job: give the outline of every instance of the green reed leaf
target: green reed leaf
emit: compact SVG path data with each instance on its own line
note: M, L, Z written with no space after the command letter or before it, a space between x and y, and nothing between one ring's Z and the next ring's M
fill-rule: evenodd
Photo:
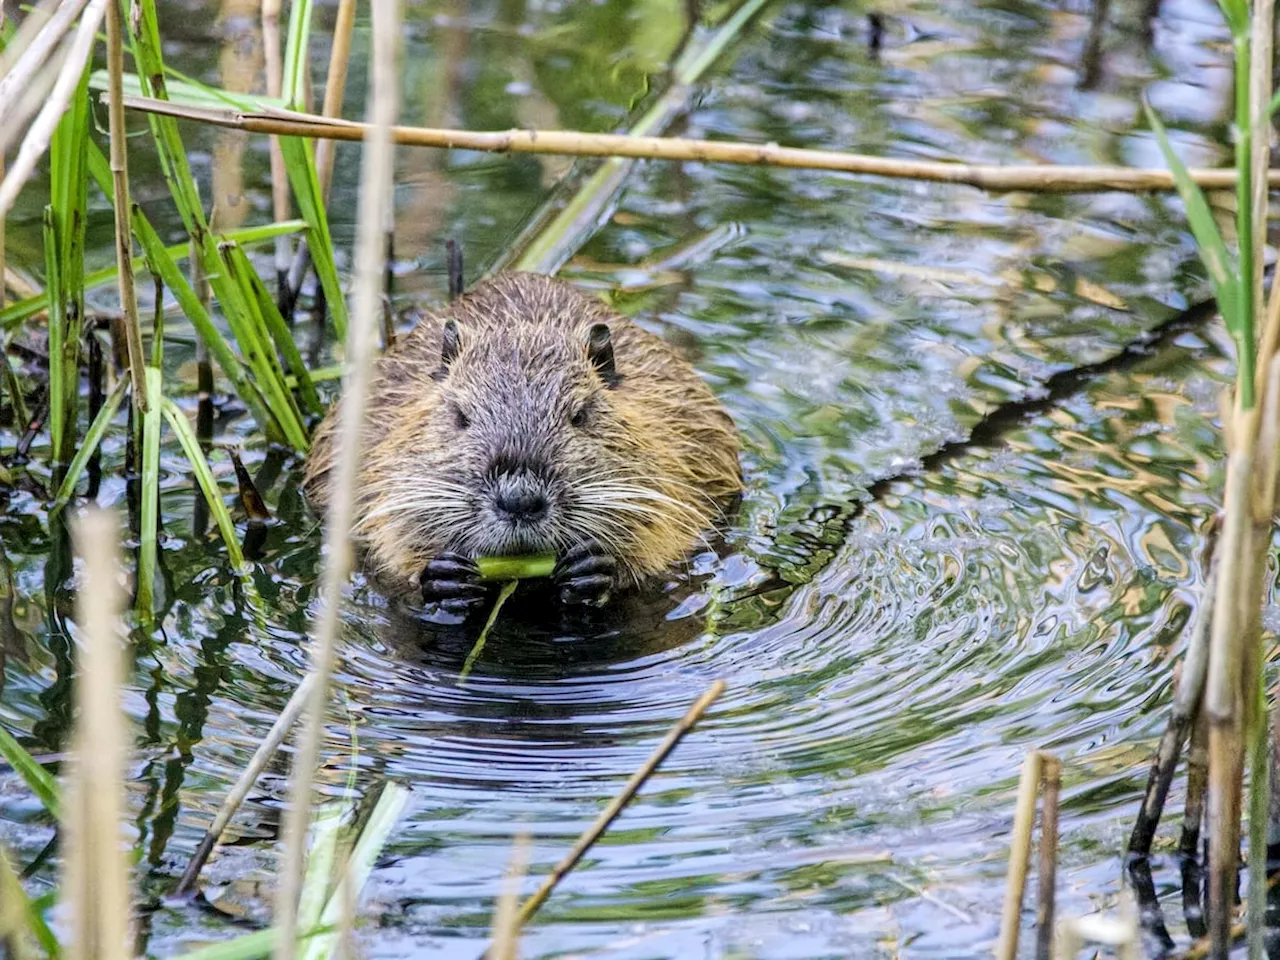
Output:
M99 446L117 412L129 382L126 377L121 377L111 392L106 398L89 428L69 466L50 509L56 511L64 508L74 495L76 485L93 453Z
M185 414L170 398L164 397L162 403L164 415L179 442L190 465L220 532L228 553L228 557L233 567L239 572L244 571L247 567L236 529L214 475Z
M160 277L206 345L235 392L248 407L257 424L272 439L284 439L281 428L250 382L244 366L213 321L203 304L177 266L170 248L164 247L158 235L135 203L132 213L132 229L143 250L149 271Z
M60 790L54 777L38 763L6 729L0 726L0 755L23 780L45 809L56 818L60 818Z
M136 601L137 607L145 618L150 619L154 611L154 589L157 572L160 436L162 406L158 398L163 397L163 377L161 371L153 366L146 369L148 396L154 398L143 420L140 535Z
M333 320L335 332L340 339L346 338L347 310L338 275L332 237L314 160L314 153L310 141L297 137L280 137L279 141L294 197L303 218L308 225L307 242L317 277L324 292L328 311Z
M1221 312L1229 330L1237 336L1244 326L1239 295L1239 280L1237 267L1225 244L1202 191L1191 178L1186 167L1174 151L1165 128L1150 104L1144 102L1144 107L1161 150L1172 173L1203 263L1209 276Z

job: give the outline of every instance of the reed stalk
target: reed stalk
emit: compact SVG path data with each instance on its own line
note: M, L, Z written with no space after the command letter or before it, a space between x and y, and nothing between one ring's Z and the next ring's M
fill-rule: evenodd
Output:
M1217 579L1217 552L1211 549L1212 541L1205 552L1207 574L1200 602L1197 607L1169 720L1153 761L1143 802L1129 839L1128 852L1131 856L1145 857L1149 855L1176 769L1181 750L1200 711L1208 672L1210 627L1212 622Z
M333 35L321 114L326 118L340 118L346 89L347 71L351 56L351 46L356 14L356 0L340 0ZM330 140L321 140L316 147L316 166L322 200L328 201L334 164L335 143Z
M67 843L61 896L70 905L71 957L98 960L126 960L130 956L128 933L130 911L129 880L120 831L127 741L121 697L123 662L119 618L121 602L119 585L118 530L112 515L93 508L75 525L76 546L84 561L85 578L78 595L78 620L83 635L78 654L76 694L78 708L66 819Z
M891 178L967 185L993 192L1019 191L1053 193L1156 192L1177 190L1175 176L1167 170L1105 165L990 165L877 157L853 153L763 144L662 137L537 130L480 131L398 126L391 132L396 145L503 153L525 153L722 163L831 171ZM257 133L357 142L368 135L368 124L288 111L267 112L194 105L180 102L125 96L127 109ZM1193 168L1187 171L1193 183L1206 190L1233 189L1239 177L1236 169ZM1266 180L1272 187L1280 186L1280 169L1271 169Z
M175 891L175 895L184 896L194 892L201 870L226 828L262 772L278 751L285 737L300 715L316 682L315 674L308 674L296 689L231 789L192 857Z
M18 194L33 173L37 163L49 147L54 131L80 85L84 67L88 63L100 26L105 14L107 0L88 0L82 17L67 54L67 58L50 94L26 134L0 185L0 217L7 216Z
M149 408L144 359L133 269L127 154L127 141L124 116L122 84L124 56L122 0L108 0L107 23L107 56L109 87L109 111L110 166L114 187L114 220L118 286L128 352L133 401L139 413L144 415Z
M159 515L159 480L160 436L163 406L156 401L142 418L140 526L135 604L143 620L149 622L153 616L157 562ZM146 369L149 392L159 399L163 394L163 381L161 369L149 365Z
M515 926L516 933L525 926L562 880L602 835L646 782L725 689L723 680L716 680L673 726L651 755L629 779L622 789L580 837L562 860L557 863L535 892L521 905Z
M281 0L264 0L262 7L262 28L267 92L270 97L280 99L283 87L283 64L280 34ZM270 170L274 219L281 221L288 219L290 206L288 178L283 154L278 138L271 136L269 144ZM274 263L276 272L278 297L284 297L291 251L288 237L276 237Z
M1059 805L1062 765L1058 758L1047 754L1041 754L1041 779L1042 803L1038 869L1037 926L1036 960L1052 960L1055 928L1056 872L1057 868Z
M0 76L0 129L16 122L12 112L20 102L22 93L30 88L87 4L88 0L63 0L54 4L51 16L47 10L37 10L27 19L12 42L6 48Z
M519 905L520 885L528 867L530 852L529 834L522 832L516 836L503 880L492 923L491 935L492 945L487 954L488 960L517 960L519 940Z
M298 902L315 766L319 756L342 592L352 561L351 528L359 451L376 335L382 262L382 228L393 200L393 152L390 132L398 111L398 46L400 10L397 0L374 0L372 73L367 111L372 132L364 149L353 296L346 350L348 365L340 407L332 493L326 518L324 571L319 611L315 622L311 653L311 672L316 676L295 758L284 835L285 846L275 912L278 929L275 951L276 960L293 960L297 935Z
M1030 859L1037 793L1041 778L1041 754L1037 751L1031 751L1024 760L1019 783L1012 829L1009 865L1006 880L1006 889L999 937L995 951L996 960L1016 960L1019 936L1021 909Z

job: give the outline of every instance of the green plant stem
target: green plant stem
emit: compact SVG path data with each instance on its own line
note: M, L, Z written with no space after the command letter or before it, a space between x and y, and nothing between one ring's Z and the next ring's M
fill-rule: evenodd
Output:
M555 554L547 553L524 556L479 557L476 562L482 580L491 581L499 581L546 578L553 574L556 564Z
M64 320L66 312L61 283L60 244L58 222L54 208L51 203L43 212L43 234L46 274L45 283L50 305L47 330L49 364L48 377L48 425L51 441L51 458L55 463L62 448L65 419L65 391L63 387L64 370L61 362L65 332Z
M22 778L32 792L44 807L56 820L61 815L60 791L56 781L18 742L6 729L0 726L0 755Z
M166 396L162 400L164 415L180 444L192 468L197 482L216 522L225 545L231 565L239 574L248 570L234 523L227 508L220 489L195 434L182 410Z
M71 462L50 508L51 512L63 509L74 495L76 485L93 453L99 446L117 412L129 380L121 378L104 401Z
M518 581L511 580L504 583L496 597L488 617L459 674L459 683L464 682L468 677L474 665L485 646L488 635L496 620L502 607L514 592L518 585Z
M245 228L227 232L222 238L247 247L264 242L282 234L294 234L306 229L305 221L291 220L285 222ZM49 297L46 291L10 305L0 313L0 330L8 330L25 320L48 309ZM95 290L116 280L117 268L113 266L93 271L85 276L85 291ZM189 241L161 247L176 262L187 261L191 249ZM142 266L142 258L133 258L135 271Z
M1233 44L1235 53L1236 165L1238 176L1236 188L1237 204L1237 237L1240 248L1237 271L1238 295L1242 322L1235 334L1238 352L1237 361L1238 402L1243 409L1252 409L1255 403L1254 382L1256 359L1253 277L1254 260L1250 246L1253 238L1251 177L1253 124L1250 108L1249 84L1250 80L1250 50L1247 23L1243 32L1234 35Z
M157 566L160 435L162 403L157 402L152 404L143 418L142 470L140 494L141 500L141 523L137 580L136 606L144 619L150 621L154 613L154 588ZM147 367L148 390L153 397L163 397L163 378L160 370L154 367Z

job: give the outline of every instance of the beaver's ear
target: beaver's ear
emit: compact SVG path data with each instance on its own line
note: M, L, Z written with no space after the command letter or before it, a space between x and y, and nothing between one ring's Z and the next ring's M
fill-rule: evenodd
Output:
M610 329L605 323L595 323L588 332L587 347L588 358L608 387L613 388L617 386L621 379L616 369Z
M434 379L441 380L447 376L449 366L457 356L461 348L459 331L456 322L451 319L445 322L442 329L441 342L441 365L434 375Z

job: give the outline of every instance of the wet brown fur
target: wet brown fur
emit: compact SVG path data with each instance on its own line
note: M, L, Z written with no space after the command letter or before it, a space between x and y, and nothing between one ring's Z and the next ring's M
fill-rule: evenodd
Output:
M412 589L427 562L444 550L474 555L528 551L487 528L482 489L497 457L541 463L554 475L561 517L551 545L558 553L588 538L596 538L618 559L621 578L635 584L684 560L719 518L724 503L741 491L738 436L729 417L689 364L661 340L565 282L530 274L507 273L482 283L441 311L428 314L377 363L360 457L354 528L374 573L391 589ZM322 510L326 502L338 408L336 404L316 433L304 481L310 501ZM597 322L609 325L619 381L611 388L587 356L587 333ZM462 347L445 371L441 363L443 325L449 319L456 321ZM572 417L586 408L586 425L574 427Z

